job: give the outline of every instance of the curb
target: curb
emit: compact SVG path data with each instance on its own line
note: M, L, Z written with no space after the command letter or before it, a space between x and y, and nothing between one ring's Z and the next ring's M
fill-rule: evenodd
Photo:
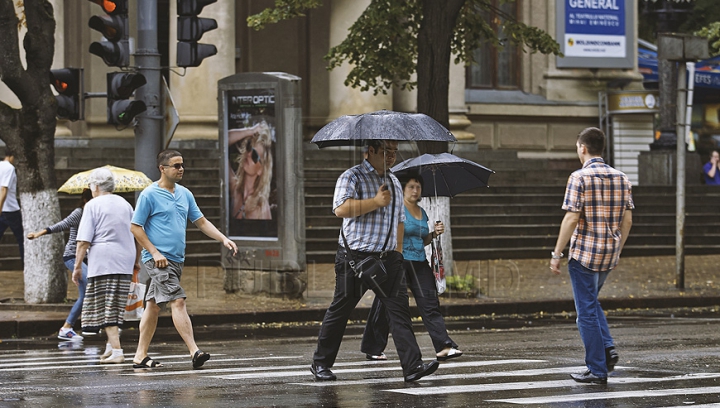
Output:
M441 306L441 313L445 316L472 317L525 315L539 313L555 314L560 313L574 313L574 300L540 300L538 301L525 301L476 304L462 304ZM236 324L282 323L293 322L322 322L326 308L263 312L190 314L194 327ZM609 311L625 309L650 309L687 308L720 306L720 296L711 297L664 297L642 298L602 299L603 310ZM19 318L0 321L0 332L4 338L28 338L49 336L56 332L65 319L40 319L30 320ZM64 305L13 305L11 309L4 305L0 305L0 310L45 311L64 311ZM355 308L349 320L364 321L369 313L370 308L366 307ZM172 316L167 315L159 317L158 328L173 328ZM127 321L123 327L138 329L139 321ZM411 315L418 316L417 308L411 307Z

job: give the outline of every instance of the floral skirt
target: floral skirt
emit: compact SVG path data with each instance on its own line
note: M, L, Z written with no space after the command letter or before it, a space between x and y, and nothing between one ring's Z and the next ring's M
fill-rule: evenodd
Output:
M125 307L127 303L131 280L132 276L128 274L112 274L88 278L81 318L83 331L97 332L99 329L110 326L123 326Z

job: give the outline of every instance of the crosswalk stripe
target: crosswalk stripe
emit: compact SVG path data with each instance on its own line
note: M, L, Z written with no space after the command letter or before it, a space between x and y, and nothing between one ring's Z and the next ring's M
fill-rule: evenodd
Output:
M422 388L384 390L386 391L418 396L423 395L432 395L475 392L482 392L510 390L571 387L580 385L573 380L558 380L550 381L513 382L486 384L479 384ZM700 373L698 374L693 374L654 378L645 377L645 378L632 377L624 378L614 378L611 380L613 384L633 384L677 381L720 378L720 373Z
M489 402L500 402L523 405L532 404L550 404L581 401L627 398L642 398L681 395L715 394L720 392L720 387L699 387L695 388L686 388L674 389L610 392L603 392L583 394L563 395L539 397L500 399L486 400Z
M443 380L466 379L520 376L537 376L551 374L568 374L577 372L584 367L558 367L560 368L532 369L508 371L498 371L475 373L453 374L434 374L430 376L423 377L421 381L438 381ZM394 382L403 382L404 378L379 378L375 379L351 380L326 382L311 382L291 383L291 384L322 387L326 386L355 385Z

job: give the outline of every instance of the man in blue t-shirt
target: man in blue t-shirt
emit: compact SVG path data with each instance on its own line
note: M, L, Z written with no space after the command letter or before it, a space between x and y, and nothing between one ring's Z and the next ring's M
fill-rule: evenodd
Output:
M191 321L187 312L185 303L186 295L180 283L185 254L187 220L191 221L207 236L220 242L235 255L238 247L204 217L190 191L177 183L182 180L185 168L181 153L174 150L165 150L158 155L157 162L161 174L160 180L147 187L138 198L134 215L132 221L131 230L137 241L143 246L142 260L151 278L145 297L146 304L140 323L140 335L137 349L133 362L133 368L152 368L161 366L160 362L155 361L148 357L148 349L156 328L160 309L159 305L167 303L170 307L175 327L186 344L192 357L193 368L199 368L210 358L210 354L201 351L195 343Z
M720 157L720 153L715 149L711 154L710 161L704 165L703 172L706 185L720 185L720 171L719 167Z

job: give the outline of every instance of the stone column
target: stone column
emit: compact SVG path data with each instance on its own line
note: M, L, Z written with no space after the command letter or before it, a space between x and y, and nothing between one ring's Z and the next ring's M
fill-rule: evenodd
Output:
M229 1L221 1L207 6L202 10L201 17L215 19L218 25L217 29L205 33L199 42L216 45L218 51L216 55L204 59L199 67L190 67L185 70L185 77L170 73L170 90L180 117L180 123L172 140L204 139L218 139L218 114L217 85L218 79L235 74L235 2ZM170 1L170 66L176 65L177 23L177 2ZM173 70L183 72L182 67Z
M474 135L466 130L472 123L466 115L467 111L465 100L466 71L464 63L456 64L451 60L449 75L450 80L449 89L449 118L450 130L460 142L466 141L469 142L474 142Z
M388 90L387 94L374 95L372 91L362 92L357 89L346 86L344 82L351 69L350 64L346 63L330 71L329 77L329 96L330 106L328 122L342 115L364 113L384 109L392 110L392 90ZM331 3L330 32L330 47L338 45L347 37L350 27L370 4L370 0L335 0Z

